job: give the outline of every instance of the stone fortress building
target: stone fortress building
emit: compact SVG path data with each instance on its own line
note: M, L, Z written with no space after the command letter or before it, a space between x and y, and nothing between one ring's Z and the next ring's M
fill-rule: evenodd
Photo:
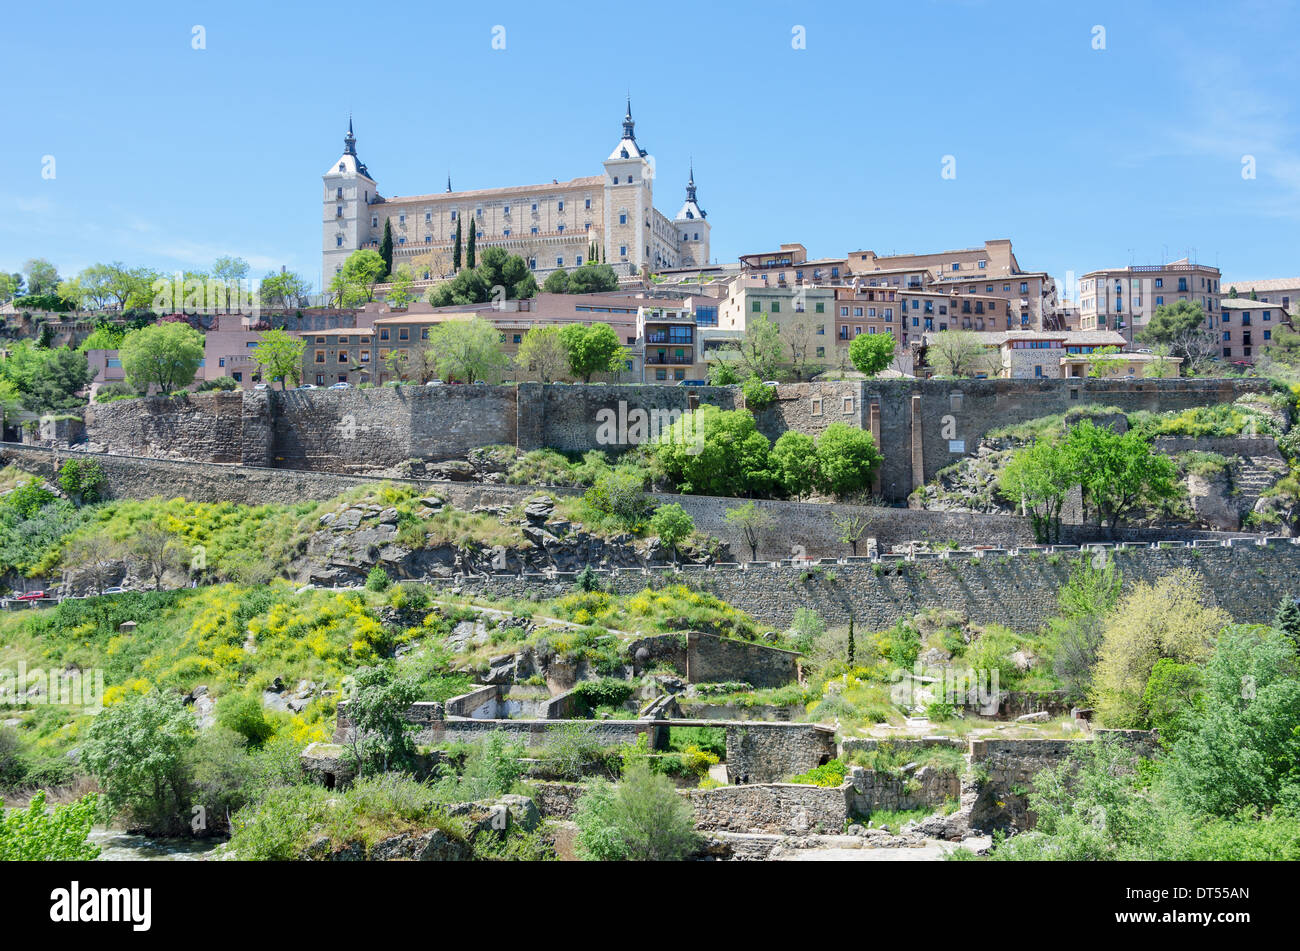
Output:
M362 248L379 248L386 222L391 223L394 268L406 263L417 280L435 280L451 274L453 247L458 223L462 228L462 241L467 243L472 223L477 250L496 245L525 258L539 282L554 270L578 267L593 260L611 265L619 276L634 276L647 267L653 270L706 265L710 257L710 222L697 200L692 168L684 204L673 219L653 207L654 160L636 140L629 98L619 141L604 161L602 174L542 184L453 192L449 177L445 193L383 197L375 178L358 156L350 118L342 155L323 176L323 254L322 285L326 287L351 253Z

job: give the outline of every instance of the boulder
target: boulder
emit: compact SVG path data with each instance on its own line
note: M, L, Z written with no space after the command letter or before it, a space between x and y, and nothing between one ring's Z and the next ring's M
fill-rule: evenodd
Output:
M530 501L523 509L525 518L530 522L541 523L550 518L553 513L555 505L554 500L547 496L540 496Z

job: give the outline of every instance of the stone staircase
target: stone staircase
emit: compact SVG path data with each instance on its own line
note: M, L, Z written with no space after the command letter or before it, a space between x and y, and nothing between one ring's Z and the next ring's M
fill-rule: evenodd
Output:
M1237 495L1240 511L1244 514L1253 510L1255 504L1263 492L1277 482L1287 471L1287 466L1280 456L1275 454L1252 456L1237 456L1232 475L1232 483Z

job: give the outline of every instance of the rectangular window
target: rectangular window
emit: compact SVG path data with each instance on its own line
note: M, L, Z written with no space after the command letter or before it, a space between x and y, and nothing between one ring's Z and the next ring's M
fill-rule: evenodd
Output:
M409 328L403 327L399 328L398 337L399 341L405 341L409 340Z
M824 313L824 302L819 302L815 304L815 313Z

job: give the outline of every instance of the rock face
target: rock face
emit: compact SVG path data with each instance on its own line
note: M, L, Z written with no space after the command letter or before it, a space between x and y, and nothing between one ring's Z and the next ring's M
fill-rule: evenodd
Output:
M372 504L359 504L322 517L318 529L311 535L296 571L299 581L330 585L361 584L373 567L379 565L395 578L450 577L457 574L538 573L550 570L573 573L588 565L604 568L668 565L671 554L653 538L641 541L628 534L606 537L592 534L564 520L553 520L555 501L543 495L524 506L522 522L509 520L509 507L480 509L481 513L495 515L502 524L516 526L523 537L517 545L492 547L446 544L413 549L399 541L398 511ZM443 509L443 500L432 496L422 499L418 515L427 519ZM732 555L726 544L698 555L699 562L729 561ZM693 551L687 547L680 554L683 561L691 562Z
M1241 526L1241 514L1238 509L1236 500L1232 497L1230 480L1226 471L1213 474L1190 473L1186 479L1191 508L1198 519L1211 529L1223 531L1238 531Z

